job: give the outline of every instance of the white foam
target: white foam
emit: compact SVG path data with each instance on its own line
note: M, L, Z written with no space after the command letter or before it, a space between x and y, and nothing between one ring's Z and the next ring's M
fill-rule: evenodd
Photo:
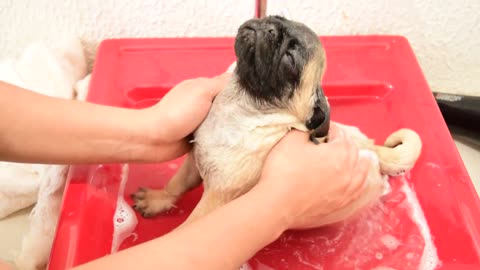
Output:
M436 169L440 169L441 167L441 166L435 163L431 162L427 162L425 165L432 168Z
M377 154L373 151L365 149L361 149L360 151L359 149L359 156L361 157L368 158L373 162L377 164L379 164L379 158Z
M430 233L429 228L422 210L414 191L409 187L405 178L401 179L404 182L401 189L406 195L406 199L408 203L409 210L409 214L412 221L416 223L423 238L425 243L424 249L420 263L419 269L424 270L432 270L436 268L439 263L439 259Z
M239 269L240 270L252 270L252 269L248 263L246 263L242 265Z
M129 237L133 235L136 240L137 236L133 232L138 223L136 216L133 210L130 206L124 199L124 192L125 188L128 178L129 166L126 164L122 165L121 180L118 194L116 210L113 219L114 229L112 242L111 253L117 252L122 242Z
M400 244L400 241L395 237L389 234L386 234L380 238L381 242L384 244L387 249L392 250L396 250Z
M383 184L384 182L382 196L384 196L390 193L392 190L390 183L388 180L388 176L387 175L383 175L382 178Z
M296 258L297 258L299 262L306 266L308 266L312 268L312 269L319 270L324 270L323 266L319 264L313 264L304 259L301 254L297 251L296 251L293 253Z
M169 165L168 163L168 167L173 170L179 169L177 168L179 167L178 164L174 163L170 163Z

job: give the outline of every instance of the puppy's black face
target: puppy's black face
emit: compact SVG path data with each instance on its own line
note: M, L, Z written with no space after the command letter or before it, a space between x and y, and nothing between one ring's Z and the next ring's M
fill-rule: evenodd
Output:
M240 86L259 102L275 106L287 106L291 107L310 106L308 112L299 113L301 118L307 118L305 123L308 129L315 130L326 121L328 121L329 107L319 83L323 72L325 62L323 49L316 34L303 24L288 20L277 16L260 19L251 19L240 26L235 42L235 51L237 58L236 72ZM324 132L317 132L317 136L324 136L328 130L328 126Z
M313 54L319 39L307 28L293 22L280 17L268 17L263 19L253 19L246 22L240 26L235 43L235 50L237 57L237 73L241 86L257 99L269 103L277 102L293 95L300 82L303 69Z

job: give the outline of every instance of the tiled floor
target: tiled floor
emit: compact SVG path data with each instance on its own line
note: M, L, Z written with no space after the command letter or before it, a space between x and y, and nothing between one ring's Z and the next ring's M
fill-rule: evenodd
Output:
M28 214L32 208L29 208L13 215L3 220L0 220L0 260L9 262L13 262L15 255L19 253L22 236L28 229ZM478 192L480 191L480 144L460 134L454 136L456 144L464 161L465 165Z

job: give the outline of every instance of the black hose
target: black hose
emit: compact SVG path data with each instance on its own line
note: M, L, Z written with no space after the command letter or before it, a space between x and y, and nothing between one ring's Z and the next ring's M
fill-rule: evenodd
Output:
M440 109L444 119L451 130L453 129L457 130L459 129L467 131L466 134L476 140L480 140L480 97L472 96L449 94L434 92L434 96Z

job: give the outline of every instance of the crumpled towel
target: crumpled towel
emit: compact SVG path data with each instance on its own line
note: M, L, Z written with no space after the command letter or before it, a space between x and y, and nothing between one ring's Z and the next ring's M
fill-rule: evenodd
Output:
M21 251L16 261L18 269L37 269L45 267L49 256L59 213L68 167L63 165L22 164L16 163L0 162L0 219L5 217L17 211L37 203L30 215L30 230L24 238ZM87 65L82 45L79 39L71 39L60 42L56 47L48 47L41 43L35 43L29 46L18 59L10 59L0 62L0 80L46 95L67 99L84 98L86 94L86 86L81 87L83 92L75 93L74 89L78 81L86 76L87 70Z

